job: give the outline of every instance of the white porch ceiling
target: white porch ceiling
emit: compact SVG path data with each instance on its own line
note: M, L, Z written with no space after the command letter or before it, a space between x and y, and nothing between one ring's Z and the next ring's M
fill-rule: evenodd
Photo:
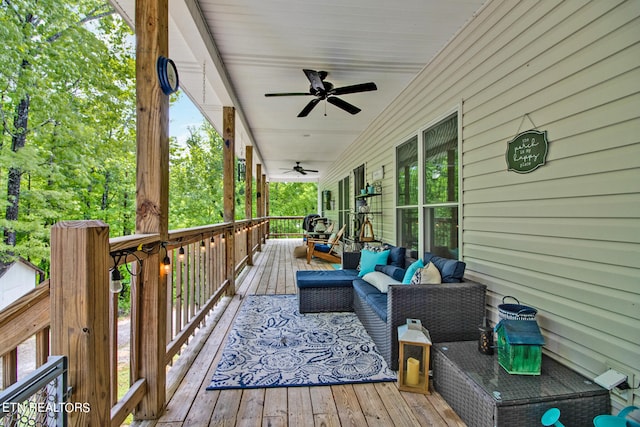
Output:
M178 67L181 88L215 127L222 131L222 106L235 106L238 116L236 123L236 143L238 155L243 156L245 146L254 145L254 154L270 181L316 181L356 138L406 86L427 63L479 9L485 0L399 0L394 2L378 0L331 0L323 2L299 0L170 0L170 55ZM354 116L323 101L305 118L295 117L313 97L264 97L266 92L307 92L310 86L302 68L328 71L327 79L337 87L373 81L378 87L377 91L343 95L339 97L363 110ZM134 0L110 0L132 26L134 21ZM319 170L318 174L283 173L295 165L297 160L306 168Z

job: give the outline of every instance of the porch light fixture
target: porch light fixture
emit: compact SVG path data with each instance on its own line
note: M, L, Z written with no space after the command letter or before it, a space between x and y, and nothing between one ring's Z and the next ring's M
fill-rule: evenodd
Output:
M239 160L238 158L237 173L237 180L240 182L245 180L246 178L246 160L241 158Z

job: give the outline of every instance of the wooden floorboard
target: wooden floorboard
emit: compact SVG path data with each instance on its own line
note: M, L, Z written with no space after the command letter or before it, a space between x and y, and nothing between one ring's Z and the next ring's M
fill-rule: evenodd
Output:
M427 395L400 392L394 383L383 383L325 386L211 391L206 390L213 375L229 332L245 296L257 294L295 294L295 272L299 270L333 269L330 263L315 259L309 264L302 258L293 258L293 249L303 243L300 239L269 240L254 257L254 266L246 267L238 277L235 296L225 298L188 346L181 357L187 356L194 362L184 373L168 374L168 378L179 378L168 389L169 400L164 414L158 421L133 422L136 427L260 426L360 427L365 426L449 426L464 427L465 425L437 392Z

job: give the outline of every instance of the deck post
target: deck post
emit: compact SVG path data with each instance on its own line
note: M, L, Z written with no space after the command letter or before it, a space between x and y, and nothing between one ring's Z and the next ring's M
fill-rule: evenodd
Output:
M245 161L246 168L245 181L245 218L249 220L253 219L252 211L253 207L252 200L253 160L253 146L246 146ZM246 237L247 255L247 265L252 266L253 264L253 227L250 226Z
M264 215L263 209L262 198L262 165L258 163L256 166L256 210L257 216L260 221L258 225L257 246L257 251L262 251L262 234L263 230L262 223L262 219Z
M226 106L223 109L223 181L224 203L224 221L228 223L235 223L235 108ZM235 227L232 226L227 232L226 241L226 278L229 283L227 295L235 295L235 269L236 265L235 248Z
M109 227L101 221L66 221L55 224L51 230L51 279L50 283L51 343L52 355L67 355L69 370L68 384L73 389L69 401L89 406L90 411L73 411L68 414L68 426L110 425L111 402L110 397L109 324Z
M270 186L268 181L266 181L266 177L265 175L263 182L264 182L265 206L265 217L269 218L270 214ZM266 226L266 236L269 237L270 235L270 221L267 221Z
M168 237L169 130L169 97L161 91L156 69L159 56L168 56L168 0L135 0L136 38L137 160L136 232L141 234L158 233L162 241L166 241ZM133 375L146 380L146 392L135 412L136 419L157 419L164 409L166 396L166 368L165 364L167 316L167 279L160 266L160 260L165 254L160 250L143 261L138 279L140 286L138 297L139 304L138 331L139 340L136 348L138 372Z
M262 200L262 216L266 218L268 215L267 206L268 208L268 185L266 179L266 175L263 173L261 181L261 194L263 195ZM266 245L266 241L268 230L268 221L263 223L262 238L262 243Z

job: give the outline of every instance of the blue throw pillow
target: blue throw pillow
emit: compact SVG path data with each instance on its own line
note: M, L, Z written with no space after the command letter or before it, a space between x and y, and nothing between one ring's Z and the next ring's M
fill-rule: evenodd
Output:
M421 260L417 260L408 267L402 281L403 284L410 284L412 278L415 273L419 268L423 268L424 266L423 261Z
M387 245L387 247L390 251L388 262L388 264L397 267L401 268L405 268L405 260L406 248L402 247L398 247Z
M441 273L442 283L458 283L462 282L466 265L466 263L457 260L439 257L427 252L425 255L425 263L427 259L435 265Z
M394 280L401 281L403 280L406 270L392 265L375 265L375 271L381 272L394 279Z
M390 250L386 250L381 252L374 252L366 250L362 250L361 252L359 277L362 277L366 274L375 271L375 266L379 264L386 265Z

